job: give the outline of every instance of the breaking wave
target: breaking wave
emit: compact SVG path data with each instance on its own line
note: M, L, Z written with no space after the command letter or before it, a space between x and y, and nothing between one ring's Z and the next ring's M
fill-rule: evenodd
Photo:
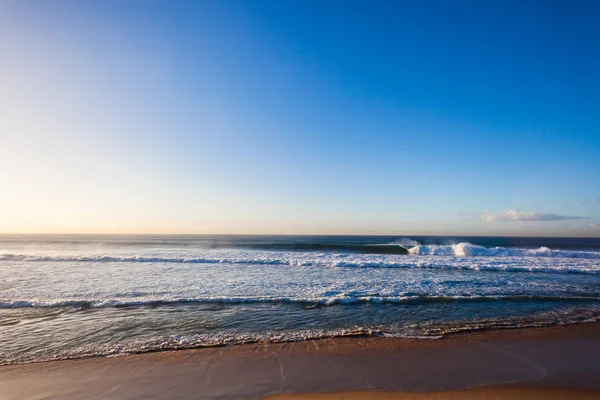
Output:
M227 257L217 252L206 252L204 257L186 256L174 256L170 257L130 255L126 256L104 255L74 255L0 254L0 261L55 262L134 262L153 263L157 262L172 263L223 263L246 264L295 264L289 260L295 258L303 261L303 257L289 257L290 253L330 253L376 255L446 256L465 257L550 257L584 259L600 259L600 252L590 251L553 250L545 246L533 249L502 247L486 247L466 242L443 245L433 244L425 245L409 239L403 239L392 243L372 245L308 243L273 243L251 244L236 244L235 248L261 251L252 253L241 251L232 257ZM404 260L407 258L397 258L394 260ZM248 254L256 256L249 259Z
M574 258L600 258L600 252L586 251L578 251L552 250L548 247L542 246L536 249L511 248L501 247L494 247L490 248L473 244L466 242L447 245L416 245L408 250L410 254L417 255L447 255L460 257L475 256L504 257L551 257Z
M0 309L33 308L74 308L83 309L96 308L151 307L174 305L197 304L215 304L284 303L312 306L326 306L342 304L357 304L370 303L374 304L395 303L415 304L436 303L479 302L507 301L520 302L579 302L600 301L600 296L587 296L575 295L553 296L515 295L500 295L486 296L482 295L460 296L437 296L415 295L393 296L355 296L338 295L334 296L308 297L304 298L259 296L249 297L219 297L211 296L196 298L153 298L141 300L121 299L85 299L79 300L75 299L39 301L33 300L0 300Z
M410 248L411 255L405 256L381 255L343 255L329 254L313 255L309 253L299 254L280 252L243 252L220 254L215 252L213 257L167 257L91 255L48 255L0 254L0 261L45 262L123 263L227 264L240 265L263 265L299 267L425 269L513 272L533 272L567 274L600 274L600 253L577 251L550 250L544 247L536 250L501 248L487 248L466 243L443 246L421 245ZM569 259L579 259L570 263Z

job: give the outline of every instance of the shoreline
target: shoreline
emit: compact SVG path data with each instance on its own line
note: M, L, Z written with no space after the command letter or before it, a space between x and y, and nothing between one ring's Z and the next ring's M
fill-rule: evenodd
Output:
M461 332L436 340L378 337L339 337L297 342L244 344L240 345L156 352L114 357L97 357L0 366L0 398L4 400L35 398L87 399L91 398L226 399L259 399L283 393L350 392L396 392L434 392L464 390L480 387L516 385L538 388L557 387L565 390L600 391L600 366L596 360L600 359L600 323L586 323L577 325ZM402 393L390 393L396 397ZM297 397L298 400L312 397Z
M355 339L375 339L417 341L430 341L445 340L458 336L476 334L489 334L493 332L547 329L560 329L573 326L596 324L600 325L600 318L594 318L578 322L569 322L561 324L545 324L526 326L484 326L480 328L468 328L445 332L438 335L407 336L387 334L371 329L359 329L338 334L327 334L304 337L300 339L295 338L271 340L267 339L250 339L240 342L233 341L213 344L203 344L178 347L153 348L145 350L117 353L110 353L68 356L46 359L26 361L19 361L11 363L0 363L0 368L5 367L36 364L73 361L102 358L114 358L138 356L150 354L169 352L193 351L198 350L252 346L298 344L306 342L317 341Z

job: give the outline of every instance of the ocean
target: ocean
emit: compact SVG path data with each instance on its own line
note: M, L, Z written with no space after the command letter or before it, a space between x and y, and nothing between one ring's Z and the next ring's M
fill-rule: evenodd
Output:
M94 356L101 356L269 341L295 341L337 336L364 335L438 339L458 331L558 325L598 321L600 317L600 238L580 238L343 236L247 236L201 235L177 236L91 235L1 235L0 240L0 365Z

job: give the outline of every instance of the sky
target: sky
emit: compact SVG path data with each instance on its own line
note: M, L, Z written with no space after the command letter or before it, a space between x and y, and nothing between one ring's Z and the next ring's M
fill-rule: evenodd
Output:
M592 1L282 1L55 1L3 0L0 9L0 233L208 233L600 236L600 23L600 3Z

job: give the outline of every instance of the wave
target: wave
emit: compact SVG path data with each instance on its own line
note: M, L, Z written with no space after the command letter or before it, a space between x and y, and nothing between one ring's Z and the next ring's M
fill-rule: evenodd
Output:
M600 310L596 308L588 309L575 308L568 312L560 311L551 311L545 312L535 315L501 319L495 318L487 318L479 320L446 322L447 323L424 323L407 326L399 333L384 334L384 336L399 337L434 338L442 338L449 335L460 333L487 330L510 329L516 329L536 327L561 326L578 324L600 322Z
M408 239L404 239L388 244L373 244L369 245L349 244L295 243L272 243L221 245L215 245L211 248L233 248L264 251L261 255L250 259L241 252L239 257L182 257L167 257L136 255L126 256L100 255L56 255L12 254L8 253L0 254L0 261L57 262L135 262L200 263L246 263L269 264L295 264L288 259L293 257L281 258L281 256L291 256L285 252L297 252L310 253L314 252L355 253L367 255L389 255L479 257L546 257L588 259L600 259L600 252L594 251L583 251L553 250L544 246L534 249L502 247L486 247L465 242L455 244L439 245L434 244L426 245ZM219 252L212 252L208 250L207 255L219 255Z
M487 247L467 242L462 242L446 244L422 244L415 240L408 238L402 238L386 244L353 244L306 242L274 242L252 243L213 243L209 248L218 249L245 249L269 251L310 252L329 252L366 254L413 255L441 255L462 257L477 256L504 257L502 256L535 257L591 258L600 258L600 252L591 250L553 250L546 246L541 246L537 248L511 247Z
M364 254L381 254L402 255L409 254L408 249L398 243L384 244L351 244L329 243L305 243L301 242L287 243L276 243L257 243L253 244L247 243L242 243L223 245L214 245L213 248L234 248L260 250L273 251L317 252L344 252Z
M322 306L362 304L368 303L373 304L415 304L438 303L511 301L516 302L600 302L600 296L584 296L578 295L568 296L514 295L472 296L435 296L417 295L395 296L349 296L339 295L330 297L308 297L304 298L259 296L251 297L215 297L193 298L169 298L140 300L122 299L77 299L55 300L0 300L0 309L41 308L75 308L80 309L103 308L152 307L193 304L246 304L250 303L263 304L297 304L311 307Z
M77 245L81 246L92 245L112 247L150 247L173 246L186 248L209 249L246 249L272 251L317 252L334 252L368 254L408 254L407 248L399 243L387 244L362 244L340 243L305 242L286 242L282 241L266 242L252 242L217 240L191 241L173 240L171 241L162 240L158 241L117 241L107 242L99 241L95 242L85 241L40 241L32 242L29 244L42 245ZM7 244L22 244L22 242L14 241L0 241L0 243Z
M552 257L575 258L600 258L600 252L584 251L551 250L550 248L543 246L536 249L511 248L501 247L494 247L490 248L465 242L460 243L447 245L417 245L409 249L408 252L413 255L441 255L462 257L475 256L502 257Z
M88 255L77 256L63 255L59 256L43 255L11 254L0 254L0 261L16 261L39 262L129 262L152 263L162 262L163 263L206 263L210 264L215 263L272 264L285 264L285 260L275 259L254 259L232 258L174 257L159 257L137 256L119 256L97 255L88 256Z
M104 356L117 356L167 351L213 347L219 347L257 343L278 343L295 342L340 337L386 336L383 331L374 328L352 327L354 328L326 329L311 329L282 331L252 332L222 332L214 334L177 335L169 336L158 336L146 338L140 338L104 344L89 343L70 350L66 350L53 354L44 353L39 355L32 352L28 352L4 359L0 358L0 366L75 359Z
M596 309L586 310L576 309L569 312L551 312L533 316L504 319L491 319L456 321L448 323L438 322L395 327L373 326L357 326L350 328L326 329L292 329L284 331L277 330L261 332L222 332L146 337L107 343L86 343L74 348L61 350L53 353L34 351L25 352L0 359L0 366L85 358L104 356L118 356L166 351L228 346L257 343L283 343L343 337L389 337L419 339L439 339L459 333L487 330L508 329L518 329L536 327L560 326L600 322L600 310Z
M511 252L518 249L506 249L512 251L503 253L506 256L512 255L513 259L507 259L508 263L497 259L492 262L472 262L462 256L452 255L441 260L429 256L428 252L437 252L425 249L425 254L420 257L399 257L383 256L370 258L358 257L298 257L284 253L274 255L251 253L234 257L156 257L134 256L109 256L105 255L89 256L75 256L63 255L59 256L15 254L0 254L0 261L45 262L83 262L106 263L165 263L188 264L224 264L247 265L276 265L295 267L370 268L424 269L485 271L500 272L547 273L566 274L600 274L600 266L594 260L600 257L600 253L592 253L585 257L579 253L575 258L583 259L576 264L559 261L550 263L516 263L514 257L523 257ZM562 254L566 258L574 252L558 251L554 250L550 257L558 257ZM425 246L420 246L420 250L414 250L413 254L418 256L417 251L422 251ZM587 263L581 262L587 258ZM451 247L460 245L444 246Z

